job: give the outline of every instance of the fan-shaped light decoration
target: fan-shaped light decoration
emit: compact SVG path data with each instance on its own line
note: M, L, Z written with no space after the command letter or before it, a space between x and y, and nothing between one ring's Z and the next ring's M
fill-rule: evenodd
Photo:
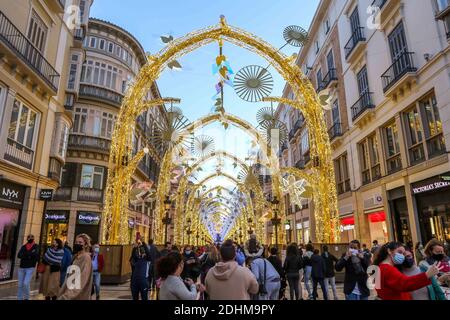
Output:
M170 108L166 115L167 121L163 121L155 122L156 126L155 133L150 142L155 145L157 149L162 150L166 150L173 149L178 154L182 153L190 147L191 135L186 129L190 124L188 119L178 112L175 108Z
M265 121L272 121L276 119L275 114L274 116L274 111L273 107L263 107L265 108L261 108L257 113L257 115L256 117L259 124L263 123Z
M173 115L173 117L177 118L181 118L183 116L183 112L182 112L181 108L172 106L166 111L166 114Z
M258 178L254 172L253 168L246 166L239 172L238 177L239 181L246 185L248 187L259 183L259 182Z
M273 78L268 70L256 65L251 65L243 68L237 73L234 79L234 87L237 95L242 99L249 102L257 102L270 95L272 91L273 87Z
M192 144L192 152L195 156L203 158L208 156L212 153L213 153L215 149L215 145L214 140L212 137L205 135L202 135L195 137Z
M273 120L271 121L265 121L261 123L260 124L258 128L261 134L266 140L269 145L274 141L272 140L276 137L273 137L274 134L278 134L279 144L280 146L287 142L288 138L288 130L285 124L282 122L278 120Z
M299 26L293 25L286 27L283 32L283 36L286 42L293 46L297 47L301 47L305 45L308 40L308 32Z

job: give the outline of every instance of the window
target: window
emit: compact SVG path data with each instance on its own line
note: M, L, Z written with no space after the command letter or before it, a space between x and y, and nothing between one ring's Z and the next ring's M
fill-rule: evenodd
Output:
M442 128L442 122L440 118L439 111L437 105L437 101L434 92L428 96L420 100L419 104L422 115L424 126L425 136L427 143L428 154L429 158L434 157L446 152L445 142L444 140Z
M350 17L350 22L352 35L353 34L356 32L359 32L360 28L360 24L359 13L358 7L356 7L352 13Z
M58 154L63 158L65 158L67 149L68 140L69 132L69 128L66 123L62 123L61 136L59 142L58 150Z
M116 45L115 48L115 52L116 56L121 57L122 55L122 47L120 45Z
M102 190L103 186L103 184L104 168L102 167L90 165L82 165L81 182L80 188L84 188Z
M18 100L15 100L12 111L11 116L9 130L8 135L8 139L17 143L29 149L34 149L36 131L38 126L38 113L35 112Z
M350 180L348 172L348 165L347 154L345 153L334 161L336 180L338 192L338 194L342 194L347 192L350 191Z
M438 10L441 11L445 10L450 4L449 0L437 0L437 2Z
M394 76L396 77L404 71L408 67L412 66L411 60L409 55L405 54L408 50L404 28L401 21L395 28L388 37L389 44L392 61L394 64Z
M327 35L329 33L330 29L330 23L329 19L326 19L325 24L324 22L325 35Z
M86 0L80 0L79 6L80 12L80 20L83 24L84 20L86 7Z
M103 112L102 117L101 129L100 133L102 137L106 138L111 139L116 118L114 115L109 113Z
M92 48L95 48L96 46L97 40L98 39L94 37L90 37L90 42L89 46Z
M361 97L369 92L369 85L368 80L367 67L365 66L358 72L357 76L358 88L360 96Z
M108 42L108 51L109 53L113 53L114 51L114 44L112 42Z
M384 134L385 144L385 150L388 174L396 172L402 169L400 149L398 138L398 132L396 124L394 122L384 128L383 127Z
M73 133L77 133L84 134L86 133L86 126L88 113L87 108L76 108L74 118L74 124L72 129Z
M360 162L362 178L362 184L364 185L377 180L381 178L381 170L378 153L378 143L377 138L375 134L374 134L364 140L359 144Z
M318 41L315 41L315 53L317 54L319 51L320 50L319 43Z
M303 131L301 135L301 146L302 154L304 155L308 153L309 153L309 147L310 149L309 142L309 134L307 129Z
M0 86L0 119L3 119L3 114L5 107L4 108L5 102L5 100L7 89L1 85ZM0 124L0 132L3 125L3 120Z
M330 70L335 68L333 52L333 50L329 50L331 51L327 54L327 63L328 71L330 71Z
M86 83L94 84L99 86L103 86L116 91L117 76L118 70L116 67L109 65L105 63L97 62L91 61L93 60L89 60L83 65L82 69L81 82Z
M99 45L99 49L101 50L105 50L105 41L104 39L100 39Z
M322 71L320 68L317 72L316 76L317 86L317 91L321 91L323 88L323 80Z
M332 124L335 125L340 123L340 112L339 108L338 99L336 99L333 104L332 109L332 113L331 111L332 117Z
M79 58L78 55L72 55L72 62L70 65L69 75L68 84L68 89L70 90L74 90L77 77L78 61Z
M404 113L403 116L405 124L407 145L409 150L409 154L410 164L416 164L425 160L425 156L423 144L423 131L420 116L417 107L414 108Z
M45 46L46 39L48 31L47 27L35 11L33 11L32 14L29 26L28 33L28 38L33 45L42 53L43 53Z

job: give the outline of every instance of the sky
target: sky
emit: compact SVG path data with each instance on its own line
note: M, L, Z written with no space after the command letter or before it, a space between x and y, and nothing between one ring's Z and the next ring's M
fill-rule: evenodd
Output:
M171 35L177 38L195 30L218 24L220 15L225 15L229 24L253 33L278 48L284 45L283 29L291 25L297 25L307 30L320 0L242 0L238 1L222 0L168 0L164 1L144 0L95 0L91 10L91 16L109 21L127 30L140 41L145 51L155 54L165 46L159 37ZM215 101L213 97L216 93L215 86L218 81L217 76L212 74L212 65L219 54L217 42L198 49L178 60L183 67L181 71L166 70L157 82L163 97L176 97L182 100L179 106L187 118L192 122L213 111ZM252 139L238 128L231 126L226 130L218 123L213 123L196 134L208 135L214 139L215 150L226 150L243 160L251 154L250 147ZM225 86L224 106L227 113L233 114L257 126L256 114L262 107L270 107L270 103L250 103L240 99L231 86ZM269 63L254 53L225 42L224 52L235 74L244 66L257 65L265 68ZM285 82L272 66L269 70L274 80L273 90L270 96L281 96ZM199 180L215 169L217 160L212 160L204 166L205 170L197 176ZM224 187L234 188L233 183L225 178L217 178L210 182L211 186L220 184ZM234 176L238 173L233 169L232 162L224 160L225 171ZM282 52L289 56L298 52L298 48L287 45Z

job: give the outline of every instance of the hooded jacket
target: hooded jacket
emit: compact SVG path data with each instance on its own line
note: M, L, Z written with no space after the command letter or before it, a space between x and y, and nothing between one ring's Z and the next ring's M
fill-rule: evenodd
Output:
M249 269L240 266L234 261L227 262L219 262L212 268L208 272L205 280L206 290L211 300L250 300L250 295L258 292L259 285L258 284L255 277Z

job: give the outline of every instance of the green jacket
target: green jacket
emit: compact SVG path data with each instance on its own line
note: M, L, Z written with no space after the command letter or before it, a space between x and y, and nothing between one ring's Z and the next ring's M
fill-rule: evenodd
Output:
M427 287L430 299L431 300L447 300L445 294L441 288L436 278L437 277L433 277L431 278L432 284ZM424 261L422 261L419 266L422 272L427 272L429 265Z

